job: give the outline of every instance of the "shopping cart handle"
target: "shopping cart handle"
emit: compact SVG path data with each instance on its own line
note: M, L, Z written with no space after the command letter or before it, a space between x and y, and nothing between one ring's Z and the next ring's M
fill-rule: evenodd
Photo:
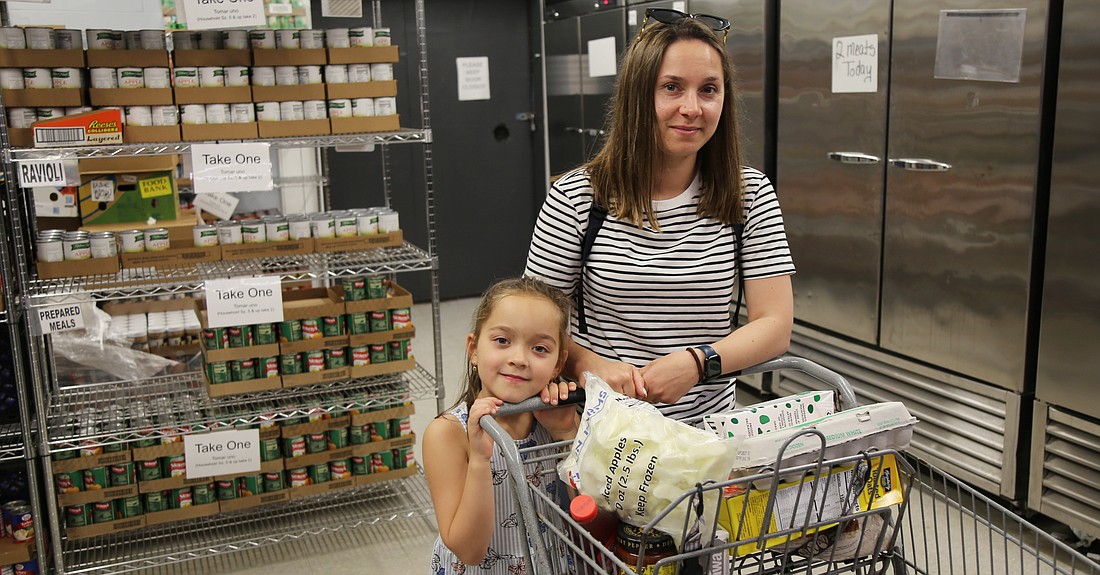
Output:
M509 415L526 412L530 412L553 408L573 404L583 404L585 400L585 392L581 387L573 391L570 391L568 397L564 400L560 400L556 405L544 403L540 397L536 396L517 403L506 403L499 407L495 417L499 417Z

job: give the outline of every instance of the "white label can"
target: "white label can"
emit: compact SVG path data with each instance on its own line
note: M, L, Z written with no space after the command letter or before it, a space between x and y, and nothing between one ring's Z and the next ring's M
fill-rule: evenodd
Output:
M275 41L277 49L300 49L300 40L299 31L295 29L281 29L275 31Z
M26 38L23 29L19 27L2 27L0 30L0 47L12 49L26 49Z
M250 82L250 78L249 67L245 66L232 66L224 68L224 77L226 86L248 86Z
M60 107L37 107L35 110L36 120L52 119L61 117L65 115L64 109Z
M321 29L303 29L299 31L299 37L300 47L304 49L321 49L325 48L325 30Z
M199 87L199 73L197 67L175 67L172 72L174 86L179 88L190 87Z
M170 247L170 239L168 230L165 228L155 228L146 230L145 237L145 251L150 252L156 252L167 251Z
M127 30L122 32L123 38L123 42L121 48L131 50L140 50L141 48L140 31L136 30Z
M337 118L340 117L352 117L351 101L348 99L331 99L327 104L329 117Z
M370 65L370 73L372 80L381 81L394 80L393 69L393 63L374 63Z
M315 213L310 216L311 230L313 238L331 238L335 237L335 221L332 215L324 213Z
M249 31L249 40L253 49L276 49L275 30L271 29L254 29Z
M171 88L169 68L164 67L150 67L143 69L143 77L146 88Z
M7 110L8 114L8 120L12 128L31 128L33 124L37 120L34 108L24 107L10 108Z
M144 88L144 73L142 68L132 67L116 68L116 74L119 88L130 88L128 89Z
M378 214L372 211L356 212L357 222L357 231L359 236L370 235L378 234Z
M87 49L92 50L111 50L119 48L122 41L121 33L117 31L105 29L90 29L85 32Z
M45 27L28 27L24 29L27 48L39 50L52 49L56 49L56 41L54 29Z
M26 88L39 89L48 89L52 88L52 77L51 70L47 68L23 68L22 75L23 73L24 84Z
M326 106L326 102L323 100L309 100L303 102L303 113L304 119L309 120L324 119L327 117Z
M166 50L166 40L165 31L161 29L145 29L139 31L139 41L142 50Z
M127 106L124 108L125 112L125 120L126 124L136 126L148 126L153 125L152 111L150 106Z
M299 84L307 85L316 84L321 84L323 81L322 77L321 66L317 65L303 65L298 67Z
M341 211L333 214L335 225L335 231L336 237L342 238L347 237L353 237L358 235L358 220L356 215L346 211Z
M96 259L109 258L117 255L117 249L114 232L97 232L90 235L90 244L91 258Z
M82 74L82 69L78 68L65 67L61 68L53 68L51 71L51 80L53 88L79 88L83 87Z
M222 42L225 49L240 50L250 49L249 35L247 30L222 30Z
M267 241L266 234L266 228L263 222L258 219L247 219L240 222L240 227L241 233L244 244L251 244L264 243Z
M324 72L325 82L330 84L347 83L348 81L348 67L345 65L341 65L326 65L324 68Z
M279 105L281 120L286 121L291 121L304 120L304 107L302 101L286 101L278 103Z
M100 68L90 68L90 83L92 88L101 89L112 89L118 87L117 77L115 68Z
M171 126L179 124L179 112L176 106L170 105L151 106L152 121L154 126Z
M288 225L288 231L290 240L295 241L310 238L312 233L309 217L302 215L287 217Z
M285 242L289 240L289 225L285 217L273 216L262 220L265 227L266 241L271 242Z
M298 70L298 66L275 66L275 81L276 85L296 85L299 83Z
M0 88L5 89L24 89L25 85L23 71L21 68L0 68Z
M203 87L216 86L225 86L225 71L223 67L217 66L206 66L204 67L199 67L199 86Z
M375 112L377 116L388 116L397 114L396 103L396 99L393 97L380 97L375 99Z
M394 210L386 208L378 210L378 229L379 233L389 233L397 231L400 229L399 214Z
M242 226L240 222L233 220L218 222L217 227L218 241L221 245L239 245L243 243Z
M198 49L198 33L194 31L181 30L172 32L172 42L174 50L194 50Z
M351 47L362 47L373 46L373 30L369 27L355 27L348 30L349 43Z
M197 247L210 247L218 245L219 237L217 226L212 225L203 224L193 227L193 244Z
M381 27L379 28L375 28L373 32L373 42L375 46L391 46L391 37L390 28L386 27Z
M251 67L251 82L253 86L272 86L276 85L275 74L274 68L269 66Z
M66 232L63 237L63 254L64 260L86 260L91 258L91 245L90 234L87 232Z
M235 103L231 105L231 123L241 123L256 122L255 104L248 102L250 103Z
M49 238L41 238L36 242L37 248L37 261L42 262L60 262L64 260L64 247L63 240L58 237L51 237Z
M257 120L262 122L267 121L280 121L281 119L280 107L279 102L257 102L255 105L255 111Z
M119 232L119 236L121 247L123 253L140 253L145 251L145 239L144 230L128 230Z
M82 30L76 29L59 29L55 31L55 42L57 49L72 50L84 50L84 35Z
M375 102L373 98L356 98L351 100L352 111L352 115L356 117L369 117L375 115Z
M205 108L206 120L207 124L222 124L229 123L231 120L230 105L223 103L217 103L213 104L207 104Z
M331 28L326 30L326 46L329 48L345 48L350 47L349 38L349 28Z
M217 50L223 48L222 35L221 30L200 30L199 35L198 46L200 50Z
M185 104L180 107L180 113L181 123L187 125L197 125L206 124L206 107L201 104Z
M350 64L347 66L348 72L348 81L352 83L369 82L372 80L371 71L371 64L360 63L358 64Z

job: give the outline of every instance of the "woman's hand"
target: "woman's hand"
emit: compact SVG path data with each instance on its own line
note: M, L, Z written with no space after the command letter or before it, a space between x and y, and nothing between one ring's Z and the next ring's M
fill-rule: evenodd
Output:
M648 395L647 382L642 371L629 363L623 362L606 361L601 359L599 365L593 369L586 369L597 376L605 382L615 391L631 397L646 399Z
M674 352L656 359L651 362L640 370L646 383L649 394L646 400L652 403L664 403L668 404L678 402L699 380L699 372L697 364L688 354L693 352L688 350Z
M571 404L564 406L536 411L534 415L536 419L550 434L553 439L558 440L571 439L575 436L579 421L576 406ZM578 388L576 382L550 382L540 394L542 401L547 404L556 405L562 400L567 399L570 391L574 391Z
M469 409L467 432L470 443L470 457L481 456L487 463L493 454L494 443L492 439L480 426L480 418L486 415L494 415L503 401L494 397L478 398Z

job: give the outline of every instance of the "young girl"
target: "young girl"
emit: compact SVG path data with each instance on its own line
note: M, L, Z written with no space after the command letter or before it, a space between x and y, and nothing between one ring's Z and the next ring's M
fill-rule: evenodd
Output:
M556 405L577 383L555 383L566 360L571 302L563 293L538 280L523 278L500 281L486 291L475 312L472 332L468 334L466 345L468 363L464 390L458 404L429 423L423 440L425 473L435 510L440 536L435 545L430 571L432 575L463 573L470 575L519 575L527 572L523 552L527 544L526 532L517 525L517 512L501 451L479 425L480 417L494 415L503 403L516 403L538 395L546 403ZM574 438L579 421L576 408L568 406L496 418L498 423L514 439L519 449ZM536 467L527 465L524 472L537 475Z

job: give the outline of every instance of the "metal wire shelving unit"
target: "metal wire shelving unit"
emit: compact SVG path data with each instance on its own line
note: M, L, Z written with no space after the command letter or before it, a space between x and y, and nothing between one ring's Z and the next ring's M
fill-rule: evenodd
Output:
M36 218L29 191L10 186L2 198L8 215L0 225L6 229L3 258L6 312L0 313L26 348L26 409L21 429L0 425L0 460L27 458L30 473L42 472L46 478L31 481L37 514L39 560L45 572L116 574L172 564L404 519L430 517L432 506L421 474L255 508L83 539L67 538L53 474L53 455L84 447L122 444L232 426L245 427L323 413L330 416L402 402L434 398L442 404L442 358L434 204L424 0L407 0L414 6L417 43L407 64L418 69L420 113L401 116L421 125L389 132L254 140L277 149L310 148L320 150L320 175L285 178L279 185L318 185L322 209L329 208L327 150L376 151L382 156L382 188L386 206L390 204L392 186L388 150L391 145L418 145L423 153L423 212L427 226L426 246L409 243L355 252L317 253L242 260L182 264L169 268L124 269L117 274L46 279L36 277L33 247ZM102 374L87 380L61 377L54 349L60 338L35 335L36 310L57 304L182 297L203 292L206 280L276 275L284 282L319 281L328 285L345 276L425 272L431 275L431 319L434 329L434 374L419 365L405 372L222 397L209 397L203 374L192 365L177 366L172 373L136 380L103 380ZM138 157L190 153L191 142L29 149L9 148L3 103L0 99L3 174L11 181L21 161ZM382 25L380 0L371 1L374 25Z

